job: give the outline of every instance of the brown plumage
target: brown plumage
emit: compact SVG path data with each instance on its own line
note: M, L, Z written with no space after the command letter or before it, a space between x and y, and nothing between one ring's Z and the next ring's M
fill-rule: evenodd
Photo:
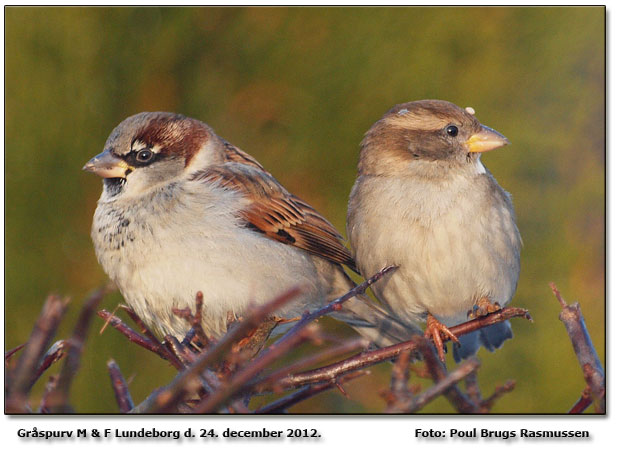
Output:
M346 265L355 270L355 265L349 251L343 244L343 239L334 226L309 205L297 197L289 193L271 174L267 172L255 161L244 162L250 156L234 147L226 154L230 158L225 164L211 167L194 175L194 179L218 183L222 186L241 192L250 202L249 206L240 212L248 227L260 232L272 239L295 246L333 262Z
M185 321L173 315L173 307L194 307L196 291L204 291L202 326L209 335L220 336L226 330L228 312L243 316L251 304L264 304L291 287L300 286L303 293L273 314L285 318L292 318L319 307L349 291L355 285L342 268L342 263L354 268L354 262L335 228L309 205L289 192L253 157L222 139L205 123L173 113L143 112L126 119L114 129L100 154L91 159L83 168L104 178L103 191L93 220L92 237L99 262L121 291L126 301L146 323L163 335L184 336L189 327ZM406 329L362 294L347 301L335 316L376 342L390 336L393 329Z

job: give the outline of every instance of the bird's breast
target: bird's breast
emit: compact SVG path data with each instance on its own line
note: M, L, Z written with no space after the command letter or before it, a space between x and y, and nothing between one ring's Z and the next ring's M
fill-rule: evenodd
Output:
M92 234L98 259L107 274L118 286L125 299L147 323L163 334L171 334L181 337L188 327L172 313L172 307L193 307L195 294L199 291L204 292L204 328L215 336L224 332L228 311L240 315L251 302L264 303L296 285L303 285L305 300L289 305L289 312L295 316L306 304L323 302L324 291L316 277L315 265L307 253L297 248L271 240L246 228L238 221L235 211L240 204L233 197L228 200L184 197L183 201L175 200L165 207L157 203L155 207L150 206L148 201L128 204L100 203L95 213Z
M518 278L520 242L508 196L494 198L491 193L490 180L477 179L456 181L438 185L405 178L383 180L367 178L354 193L357 214L350 235L357 262L366 276L387 264L397 264L399 268L388 280L375 284L374 289L380 299L391 306L393 310L415 322L429 312L446 322L462 322L467 312L479 298L486 296L503 305L509 302L514 292Z

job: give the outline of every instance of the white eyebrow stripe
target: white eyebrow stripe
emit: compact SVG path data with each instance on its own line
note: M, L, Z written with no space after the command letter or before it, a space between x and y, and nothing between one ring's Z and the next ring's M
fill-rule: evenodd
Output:
M150 149L153 153L157 154L161 151L161 146L159 145L155 145L151 147L147 144L139 140L137 140L132 143L131 151L138 151L143 149L146 148Z
M148 148L148 145L145 143L139 140L136 140L132 143L131 148L132 151L137 151L142 149L144 148Z

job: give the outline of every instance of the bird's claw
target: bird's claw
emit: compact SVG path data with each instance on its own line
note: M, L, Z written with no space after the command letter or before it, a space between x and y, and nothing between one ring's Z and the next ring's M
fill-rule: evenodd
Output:
M486 297L482 297L478 302L474 304L472 308L468 313L468 319L474 319L485 316L491 313L498 311L502 308L499 303L495 302L491 302L491 300Z
M438 355L441 361L445 362L444 344L443 341L449 339L456 343L460 344L458 338L442 323L430 314L427 315L427 326L424 334L425 338L432 339L437 349Z

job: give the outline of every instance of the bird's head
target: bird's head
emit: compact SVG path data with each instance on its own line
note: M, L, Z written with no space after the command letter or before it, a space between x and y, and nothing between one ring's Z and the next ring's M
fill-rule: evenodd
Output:
M222 142L207 125L197 120L179 114L163 112L141 112L122 121L111 133L105 144L103 152L89 160L82 170L92 172L104 178L104 197L111 198L140 196L159 186L191 175L194 171L222 161Z
M480 153L509 144L508 140L498 132L482 124L476 119L474 110L470 108L462 109L449 102L438 100L423 100L396 105L369 129L363 140L359 168L360 174L394 174L406 171L411 167L432 170L460 167L478 168Z

